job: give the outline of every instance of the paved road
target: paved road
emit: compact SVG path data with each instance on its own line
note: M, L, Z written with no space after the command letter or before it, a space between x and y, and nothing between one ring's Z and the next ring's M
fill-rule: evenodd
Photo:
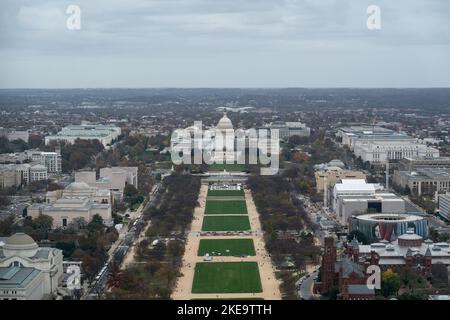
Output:
M298 292L298 294L301 299L308 300L312 297L314 296L313 293L314 278L318 276L318 271L313 271L315 272L310 273L308 277L301 278L304 280L299 283L300 285Z
M158 183L152 191L152 192L149 196L149 200L144 208L141 207L138 213L138 216L129 231L120 235L118 240L113 245L109 252L109 256L108 260L105 264L102 274L97 275L95 282L86 293L83 299L93 299L105 292L107 285L110 269L113 262L120 265L124 259L128 251L141 232L145 223L143 218L143 214L148 207L155 205L158 200L158 194L161 189L161 183Z

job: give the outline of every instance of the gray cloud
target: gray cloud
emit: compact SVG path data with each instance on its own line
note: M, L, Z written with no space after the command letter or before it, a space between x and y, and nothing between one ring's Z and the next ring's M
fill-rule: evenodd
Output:
M189 86L271 86L450 86L450 66L447 58L450 54L450 2L446 0L410 0L406 1L378 0L189 0L90 0L74 1L46 0L37 2L29 0L3 0L0 5L0 87L24 87ZM82 30L70 31L65 28L65 9L70 4L78 4L82 10ZM380 5L382 12L382 30L372 31L366 29L366 9L369 4Z

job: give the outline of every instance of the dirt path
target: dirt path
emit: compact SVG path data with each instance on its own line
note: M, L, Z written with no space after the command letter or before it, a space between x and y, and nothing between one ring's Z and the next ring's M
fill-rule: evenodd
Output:
M249 190L245 190L245 197L252 233L248 235L212 236L201 236L200 234L204 213L204 209L208 187L207 185L202 185L199 197L199 202L200 206L195 209L193 221L191 225L191 230L187 238L186 247L181 270L182 275L178 280L177 285L171 297L176 300L187 299L236 298L250 298L277 299L281 299L281 294L279 288L280 282L275 278L274 269L270 258L265 249L263 235L258 213ZM238 257L214 257L212 261L219 262L246 261L247 262L253 261L258 263L263 292L259 293L203 294L191 294L194 275L195 263L203 261L203 257L197 256L200 239L240 239L242 238L248 239L252 238L255 246L256 256L252 256L244 258Z

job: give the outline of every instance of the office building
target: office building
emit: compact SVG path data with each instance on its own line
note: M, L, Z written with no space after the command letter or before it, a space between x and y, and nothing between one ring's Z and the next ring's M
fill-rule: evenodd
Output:
M439 204L439 215L443 218L448 221L450 221L450 193L446 193L444 194L440 194L438 198Z
M450 157L436 157L432 158L418 157L412 158L407 156L398 162L398 171L414 171L423 168L450 168Z
M426 167L417 169L416 171L394 171L393 180L394 185L404 189L409 188L410 192L418 195L427 194L432 195L436 192L445 192L450 191L450 168Z

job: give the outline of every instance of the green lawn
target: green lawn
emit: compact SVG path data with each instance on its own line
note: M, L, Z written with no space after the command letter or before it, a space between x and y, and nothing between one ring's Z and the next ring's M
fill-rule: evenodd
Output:
M225 164L212 164L208 166L208 170L211 171L221 171L226 170L231 172L232 171L237 171L239 172L245 170L245 166L242 164L229 164L223 163Z
M211 255L219 255L218 252L222 256L237 256L245 254L246 255L254 256L255 254L254 244L252 239L201 239L200 241L198 253L199 256L203 256L207 253ZM226 251L229 250L229 252Z
M201 262L196 264L192 290L192 293L257 293L262 291L261 281L257 262L207 262L205 263Z
M251 229L250 224L250 220L249 222L248 216L205 216L203 222L202 231L246 231Z
M230 196L244 196L244 190L242 189L240 190L208 190L208 196L225 196L223 197Z
M212 214L247 214L246 202L243 200L234 200L230 201L224 200L225 201L217 200L206 200L205 215Z

